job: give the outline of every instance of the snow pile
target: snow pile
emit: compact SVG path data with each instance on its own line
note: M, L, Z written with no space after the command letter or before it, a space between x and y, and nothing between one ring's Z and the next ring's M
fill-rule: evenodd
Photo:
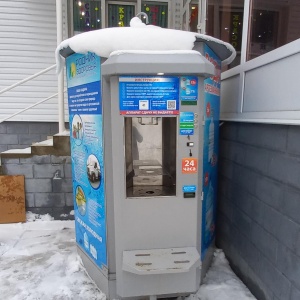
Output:
M167 29L151 25L145 25L139 18L135 17L130 21L130 27L117 27L101 29L80 34L65 40L57 47L56 52L57 72L60 72L63 64L63 60L59 53L59 51L65 48L70 47L74 52L83 54L89 52L87 51L93 52L102 57L109 57L112 52L120 50L141 50L152 51L175 50L192 50L197 37L207 41L213 41L217 43L225 45L231 52L232 54L229 58L223 61L224 64L229 64L235 57L236 53L234 48L229 44L212 37L205 35L186 31Z
M250 292L247 288L235 274L231 269L227 260L222 250L216 250L214 259L212 265L204 279L203 283L198 291L196 295L189 296L186 300L192 300L196 299L203 300L231 300L235 299L242 300L254 300L256 299Z
M1 299L19 300L54 299L62 299L66 300L70 299L91 299L104 300L105 296L95 285L86 274L76 251L74 227L74 221L41 221L21 224L6 224L0 225L0 241L5 240L0 246L0 281ZM6 232L10 232L10 241ZM5 247L6 251L1 251L2 247Z
M0 242L0 256L1 256L10 249L10 246L2 242Z
M55 219L48 214L43 215L39 214L36 214L29 211L30 212L26 212L26 220L27 222L44 221L51 221Z

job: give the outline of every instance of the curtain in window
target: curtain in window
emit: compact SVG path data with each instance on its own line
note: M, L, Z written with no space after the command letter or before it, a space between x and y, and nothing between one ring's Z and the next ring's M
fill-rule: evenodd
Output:
M166 3L160 2L142 1L142 12L145 12L148 16L149 20L149 24L159 26L165 28L169 27L168 26L168 4Z

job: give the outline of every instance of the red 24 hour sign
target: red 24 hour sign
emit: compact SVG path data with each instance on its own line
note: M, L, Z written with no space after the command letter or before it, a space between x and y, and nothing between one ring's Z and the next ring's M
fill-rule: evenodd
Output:
M198 171L198 159L194 158L183 158L182 161L182 173L185 174L190 174L197 173Z

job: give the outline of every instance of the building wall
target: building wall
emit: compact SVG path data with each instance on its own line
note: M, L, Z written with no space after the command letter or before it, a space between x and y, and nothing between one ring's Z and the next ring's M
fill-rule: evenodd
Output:
M217 245L223 248L234 269L259 300L293 300L300 299L300 147L300 126L272 125L226 122L220 129L220 150L218 204Z
M300 110L297 100L300 96L300 92L295 83L296 73L300 66L300 38L286 45L240 65L228 71L222 73L221 96L222 97L221 106L220 119L226 121L257 122L275 124L300 124Z
M0 123L0 153L7 150L12 149L22 149L28 147L33 143L42 141L47 139L47 137L58 133L58 122L10 122L6 122Z
M26 211L30 211L34 213L43 214L49 214L56 219L74 219L74 211L72 188L72 178L70 157L47 155L35 156L27 158L2 158L2 170L5 175L25 175L25 191Z
M73 210L71 167L70 157L64 156L42 155L44 156L35 156L27 158L1 158L1 168L4 175L25 175L25 181L26 205L26 211L31 211L35 213L44 214L48 213L56 219L72 219L73 215L69 213ZM28 147L34 142L39 142L58 132L58 123L32 122L5 122L0 124L0 152L11 149L20 149Z
M56 4L54 0L2 0L0 3L0 37L1 41L0 48L0 90L1 90L26 78L55 64L56 34ZM54 69L47 73L28 82L5 93L0 96L0 121L16 112L52 95L57 93L57 76ZM57 108L57 99L56 97L48 101L15 117L13 121L53 121L57 120L58 111ZM62 1L63 5L64 19L64 38L67 38L67 12L66 5L67 1Z

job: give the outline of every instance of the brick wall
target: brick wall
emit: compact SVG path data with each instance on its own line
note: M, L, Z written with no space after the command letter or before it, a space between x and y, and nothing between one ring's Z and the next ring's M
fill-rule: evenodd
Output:
M276 300L300 300L300 126L293 126L235 123L225 123L220 129L220 151L217 232L217 245L224 250L231 263L233 268L259 300L269 299Z

